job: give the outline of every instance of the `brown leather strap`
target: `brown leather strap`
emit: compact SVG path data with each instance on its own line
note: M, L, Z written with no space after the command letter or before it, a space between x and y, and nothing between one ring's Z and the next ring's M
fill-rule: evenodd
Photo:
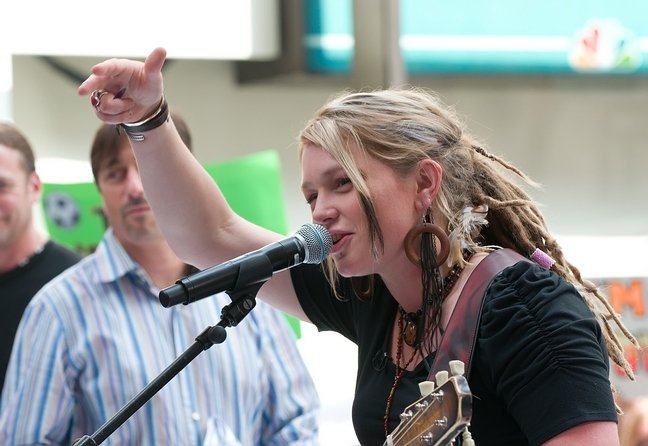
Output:
M470 367L470 361L475 345L476 336L480 320L485 292L495 276L505 268L521 261L530 261L511 249L505 248L491 253L480 262L471 274L462 291L456 304L441 342L436 354L428 379L433 381L437 371L448 370L448 364L450 360L461 360L465 365L465 376L469 377Z

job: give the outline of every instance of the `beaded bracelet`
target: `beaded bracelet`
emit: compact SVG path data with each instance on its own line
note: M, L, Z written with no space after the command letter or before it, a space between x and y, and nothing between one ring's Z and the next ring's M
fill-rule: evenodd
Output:
M140 121L132 123L123 123L119 125L123 129L130 140L140 142L145 139L143 133L154 129L165 123L169 118L169 112L168 103L163 95L157 110L146 118Z

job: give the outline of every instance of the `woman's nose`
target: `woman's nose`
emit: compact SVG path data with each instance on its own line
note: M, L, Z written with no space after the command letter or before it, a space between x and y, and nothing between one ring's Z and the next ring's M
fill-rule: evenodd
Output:
M325 197L320 195L316 201L315 205L312 212L312 219L314 223L322 224L328 222L329 222L337 217L339 213L331 200Z

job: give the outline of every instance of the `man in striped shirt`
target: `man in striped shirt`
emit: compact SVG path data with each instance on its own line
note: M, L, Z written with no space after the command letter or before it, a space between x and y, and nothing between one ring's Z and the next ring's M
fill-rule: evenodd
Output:
M145 198L136 162L125 133L118 134L114 126L103 125L97 132L91 154L92 171L103 200L103 210L109 227L95 252L45 286L33 299L20 323L0 404L0 445L70 444L74 440L93 433L182 354L205 328L219 323L221 309L232 301L228 295L222 294L184 306L162 307L157 297L160 290L191 271L171 250L159 230ZM255 308L235 328L227 329L227 340L202 353L104 441L108 445L317 445L317 413L319 402L314 384L298 352L294 336L283 315L259 300ZM178 115L172 118L190 148L187 128Z

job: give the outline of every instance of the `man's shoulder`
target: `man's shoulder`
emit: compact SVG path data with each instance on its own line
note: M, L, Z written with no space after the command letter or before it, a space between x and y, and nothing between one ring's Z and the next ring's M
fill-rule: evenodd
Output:
M75 263L84 257L79 253L53 240L49 240L45 246L45 251L49 252L58 256L62 260L66 260Z
M44 285L41 291L48 291L64 289L73 286L81 286L82 283L94 282L96 277L96 263L94 259L97 256L93 253L85 256L82 256L73 251L72 252L76 256L63 259L57 257L57 267L61 270ZM70 250L64 246L60 246L64 250ZM56 253L57 251L53 249L49 253Z

